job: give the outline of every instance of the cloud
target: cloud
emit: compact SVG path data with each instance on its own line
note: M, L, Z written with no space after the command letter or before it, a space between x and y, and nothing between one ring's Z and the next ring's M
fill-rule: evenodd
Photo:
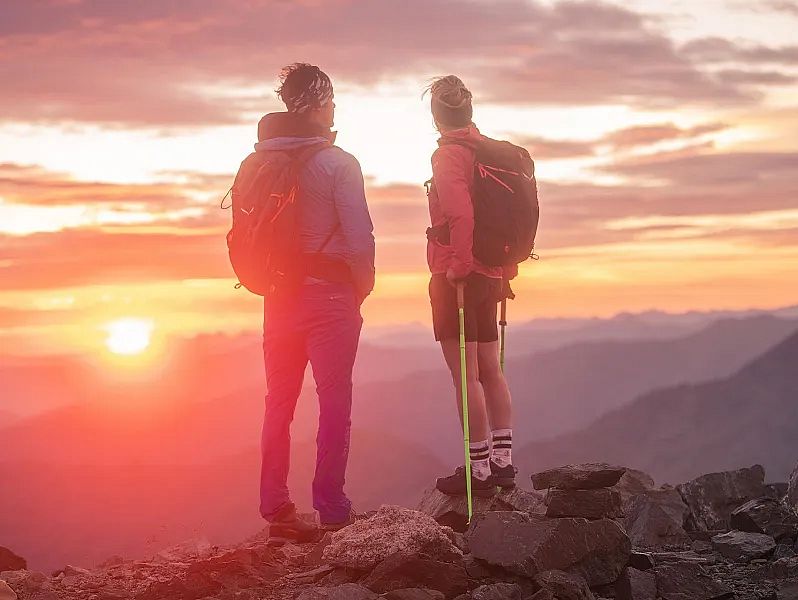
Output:
M719 123L710 123L688 128L681 128L672 123L657 124L637 126L626 128L610 133L603 137L601 141L610 145L617 149L623 149L654 144L659 142L680 139L689 139L726 129L726 125Z
M714 62L768 63L781 63L793 66L798 60L798 46L773 47L755 44L745 44L737 43L727 39L718 37L708 37L690 41L683 45L680 50L683 54L699 61L707 63Z
M670 39L648 25L645 16L625 8L593 1L560 2L552 5L516 0L489 2L442 0L339 0L328 2L248 2L193 0L174 4L145 0L134 3L51 3L14 0L5 3L0 35L0 77L6 84L0 102L0 115L7 121L79 121L130 126L197 126L239 122L278 107L272 90L279 67L299 59L319 63L342 85L373 85L382 81L419 77L419 88L430 74L456 71L470 81L480 100L513 104L626 102L649 106L669 106L690 103L753 101L757 96L734 81L720 78L703 70L701 44L678 49Z

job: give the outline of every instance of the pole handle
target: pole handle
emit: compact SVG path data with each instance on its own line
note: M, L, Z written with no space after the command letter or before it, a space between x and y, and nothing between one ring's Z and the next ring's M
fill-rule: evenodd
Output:
M462 281L458 281L456 285L457 293L457 301L458 309L464 308L464 284Z

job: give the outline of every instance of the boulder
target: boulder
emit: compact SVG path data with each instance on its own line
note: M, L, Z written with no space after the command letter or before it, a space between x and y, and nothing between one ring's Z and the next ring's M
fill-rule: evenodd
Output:
M649 490L634 497L625 507L626 514L623 523L634 547L656 549L668 546L689 544L691 540L684 528L684 523L689 513L687 506L682 499L681 495L673 488L664 488L657 490Z
M656 600L657 595L656 576L653 571L642 571L629 566L615 584L615 596L616 600Z
M611 487L617 484L625 472L627 468L614 466L603 463L586 463L582 464L568 465L533 474L532 479L534 489L539 490L551 488L570 489L591 489Z
M470 600L522 600L523 593L520 587L516 584L506 583L502 582L489 585L483 585L473 590L469 595Z
M0 600L17 600L18 596L8 585L4 580L0 580Z
M798 599L798 581L786 581L777 583L775 600L794 600Z
M688 526L697 530L729 530L731 513L742 504L764 495L764 469L760 464L747 468L704 475L678 486L677 489L687 505L690 512Z
M17 555L7 548L0 546L0 572L5 571L12 571L24 569L27 569L27 563L25 559Z
M438 591L422 588L404 588L406 589L393 590L381 596L383 598L387 600L445 600L445 595Z
M534 579L542 588L550 591L559 600L594 600L594 597L587 584L581 576L564 572L559 570L549 570L541 573Z
M442 493L433 487L425 492L416 509L430 516L442 525L450 527L455 531L461 533L466 531L468 523L467 499L463 496L449 496ZM492 498L473 497L473 513L479 513L498 510L505 511L517 511L542 514L546 511L543 502L543 495L538 492L523 490L518 487L504 490Z
M393 506L382 506L377 513L368 519L359 521L333 534L330 543L323 551L323 561L336 566L365 570L369 570L390 556L398 553L408 555L423 554L431 558L444 561L456 560L462 557L462 553L433 518L421 512Z
M612 583L617 579L628 562L631 550L629 539L618 524L611 520L605 519L591 521L575 518L546 519L519 512L491 512L476 515L466 535L467 542L473 556L492 565L498 566L525 577L533 577L546 570L561 570L582 576L590 586Z
M621 496L623 506L626 507L630 500L640 494L657 488L653 478L645 472L627 467L623 475L617 483L611 488L618 492Z
M792 546L782 543L777 545L771 558L774 561L779 560L783 558L791 558L797 555L796 554Z
M789 487L789 482L773 482L765 485L765 495L780 501L785 499L788 493Z
M787 499L790 506L794 509L798 510L798 464L790 475L788 485Z
M546 516L551 517L581 517L589 519L612 518L618 518L622 516L621 495L613 489L603 488L584 490L566 490L554 488L548 490L545 498Z
M306 590L297 596L297 600L376 600L380 596L359 585L352 583L348 583L332 587L317 587Z
M698 565L690 563L673 563L656 567L655 572L657 589L660 600L730 600L734 598L734 592L726 586L714 580Z
M717 535L712 538L713 548L724 557L736 561L747 562L753 559L767 557L775 550L776 544L772 537L764 534L736 531L732 531Z
M466 592L468 588L468 576L463 566L404 554L395 554L377 565L369 575L361 581L362 585L377 593L383 593L403 588L422 587L438 591L450 598Z
M778 500L768 497L762 497L747 502L733 511L730 518L731 527L740 531L766 534L771 536L778 541L785 539L794 541L798 532L798 516Z

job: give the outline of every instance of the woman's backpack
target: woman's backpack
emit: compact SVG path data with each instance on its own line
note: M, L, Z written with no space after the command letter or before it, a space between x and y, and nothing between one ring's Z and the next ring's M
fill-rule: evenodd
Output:
M533 161L527 150L509 142L483 137L476 149L472 195L472 201L474 213L473 256L485 266L505 266L522 262L533 256L534 245L539 219L539 206ZM448 225L428 229L428 236L444 244L449 244ZM460 141L446 139L444 143L458 144Z

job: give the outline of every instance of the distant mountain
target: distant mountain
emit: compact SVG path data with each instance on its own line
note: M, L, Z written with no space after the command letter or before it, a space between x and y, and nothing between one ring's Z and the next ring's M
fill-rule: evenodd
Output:
M0 539L27 559L31 569L50 571L68 563L91 566L115 554L131 557L145 556L186 539L205 536L213 543L229 543L248 537L265 525L258 513L259 449L255 445L242 453L202 465L66 465L54 463L0 463L0 481L14 483L4 486L0 498ZM346 488L358 511L377 509L383 502L414 506L427 486L446 470L430 454L411 444L384 434L355 429ZM314 470L315 444L303 441L293 447L290 484L294 500L302 511L311 511L310 486Z
M672 387L648 393L631 404L604 416L584 429L542 442L529 444L516 453L517 462L527 471L586 460L600 460L627 465L649 472L660 482L680 482L707 472L729 469L741 464L763 463L771 481L784 480L795 463L798 450L798 334L794 334L729 377L718 381Z
M225 377L232 377L237 364L257 372L256 360L242 348L239 355L201 361L194 377L188 366L164 371L173 374L171 378L127 382L124 386L98 380L94 391L86 401L12 424L0 438L0 456L24 462L53 461L75 464L178 464L207 462L242 451L258 439L263 411L263 383L256 378L225 381ZM795 323L767 316L721 321L693 335L675 340L587 343L509 360L507 368L515 406L515 439L517 446L575 429L657 387L696 382L726 376L780 340L796 327ZM399 379L356 383L352 420L356 427L388 434L427 449L446 463L460 461L461 435L455 411L455 393L441 356L426 362L427 369ZM305 387L301 395L292 429L295 440L314 439L317 421L317 401L314 389ZM386 351L381 360L390 363L391 355Z
M630 402L642 393L668 385L697 382L727 376L787 336L798 328L798 321L780 319L770 316L755 316L746 318L721 320L713 323L696 333L675 339L595 342L573 345L509 362L508 375L515 398L515 411L517 427L526 430L528 438L548 437L585 426L601 415Z

